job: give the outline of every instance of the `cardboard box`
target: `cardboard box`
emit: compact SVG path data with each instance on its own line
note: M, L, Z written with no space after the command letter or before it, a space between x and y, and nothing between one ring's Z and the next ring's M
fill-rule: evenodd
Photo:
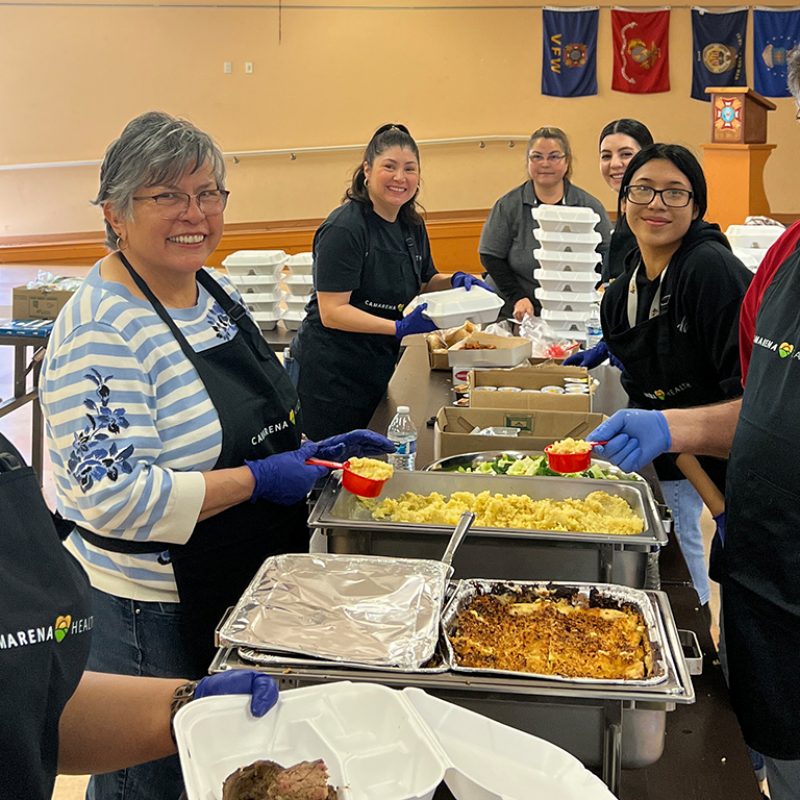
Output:
M542 366L527 366L509 370L497 370L471 371L468 377L468 383L470 387L470 406L476 408L534 409L562 411L592 411L592 394L554 394L526 391L551 385L562 386L564 377L587 378L588 370L582 367L567 367L550 365ZM523 390L519 392L487 391L479 391L479 386L508 386L517 387Z
M541 451L553 441L567 437L584 438L607 417L599 413L564 411L444 407L437 413L434 428L434 451L435 459L472 452L507 450L532 450ZM521 430L518 436L494 436L471 434L472 427L486 428L491 426L517 427Z
M454 368L475 367L513 367L523 363L531 356L532 349L531 340L520 337L507 337L479 332L475 333L449 347L447 352L450 366ZM490 345L493 349L466 349L468 344Z
M55 319L62 308L73 295L74 291L54 290L47 290L42 288L30 289L23 286L13 288L12 297L12 315L14 319L20 320L43 319Z
M451 369L448 358L447 348L471 335L477 329L473 323L467 322L462 326L444 331L439 331L425 335L428 350L429 370L447 370Z

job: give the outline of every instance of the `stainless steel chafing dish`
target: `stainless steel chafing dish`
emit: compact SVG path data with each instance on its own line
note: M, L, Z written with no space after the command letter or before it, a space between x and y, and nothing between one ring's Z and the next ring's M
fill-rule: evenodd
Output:
M516 580L554 580L599 581L640 588L644 587L648 556L668 542L650 486L643 481L626 482L580 478L498 476L482 474L419 471L415 472L397 472L385 486L381 498L398 496L407 491L426 494L436 491L446 495L459 491L525 494L535 499L583 498L597 489L623 497L644 521L644 531L636 536L473 527L455 556L454 565L457 577L474 577ZM309 525L328 537L328 552L385 555L422 558L439 558L452 527L373 520L368 506L343 490L335 473L329 477L309 516Z
M647 685L593 683L565 680L558 681L517 675L506 676L458 673L451 671L439 673L405 673L329 665L316 667L279 662L259 665L242 658L236 649L220 649L210 667L211 673L241 668L254 669L273 675L284 689L332 681L372 682L395 687L415 686L437 696L554 743L572 753L588 766L598 769L613 792L618 785L620 769L649 766L660 758L664 747L667 712L674 710L676 704L689 704L695 701L694 690L668 600L664 593L647 591L663 637L665 676L663 680Z

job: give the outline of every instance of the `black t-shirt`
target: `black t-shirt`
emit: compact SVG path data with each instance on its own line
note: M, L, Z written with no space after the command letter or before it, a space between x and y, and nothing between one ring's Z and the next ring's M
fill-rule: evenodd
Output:
M637 246L636 240L627 222L625 215L620 215L617 220L611 236L609 247L603 258L601 277L602 283L607 283L620 277L625 271L626 260L628 256Z

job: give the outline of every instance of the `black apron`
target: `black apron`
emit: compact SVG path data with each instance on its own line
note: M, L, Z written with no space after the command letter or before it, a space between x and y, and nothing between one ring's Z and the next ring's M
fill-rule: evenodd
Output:
M653 299L647 319L635 325L637 296L636 278L638 270L645 268L641 263L619 279L630 281L626 295L628 306L628 323L615 330L604 330L604 338L610 350L624 365L623 385L630 398L630 407L659 410L703 405L724 401L726 397L715 380L709 380L707 362L691 333L682 331L670 310L671 295L678 276L671 265L662 273L660 290ZM725 490L725 460L701 456L699 460L721 491ZM674 464L675 455L665 454L654 461L659 477L663 480L676 480L684 478Z
M727 511L727 534L724 551L723 604L732 700L747 743L761 753L780 759L800 759L800 506L797 493L800 482L800 360L800 253L796 249L778 270L763 297L756 320L754 342L741 413L734 440L728 472Z
M291 346L292 355L300 365L298 389L304 411L305 432L313 441L367 426L377 406L383 397L395 368L401 344L394 336L347 332L324 327L320 318L315 296L309 305L308 314ZM350 305L383 319L398 320L402 318L402 310L418 293L422 284L422 260L411 232L404 228L405 250L384 249L376 241L369 218L369 209L365 208L368 248L364 256L361 285L351 293Z
M230 341L196 354L168 313L122 253L118 254L133 280L174 335L187 359L193 364L217 412L222 430L222 449L213 470L242 466L245 459L256 459L299 448L301 440L301 418L298 397L290 378L242 306L236 303L208 273L201 269L196 278L238 327L238 333ZM194 660L196 676L205 673L214 653L214 630L226 608L236 602L263 561L270 555L307 551L309 538L305 500L288 507L261 500L241 503L198 523L186 545L167 545L183 610L185 646ZM149 553L165 551L165 544L121 541L79 530L80 534L97 547L124 553Z
M26 466L9 442L0 434L0 721L0 752L3 762L0 768L0 798L21 797L32 800L51 798L57 769L58 725L63 708L77 687L88 658L92 624L89 583L81 567L62 546L32 468Z

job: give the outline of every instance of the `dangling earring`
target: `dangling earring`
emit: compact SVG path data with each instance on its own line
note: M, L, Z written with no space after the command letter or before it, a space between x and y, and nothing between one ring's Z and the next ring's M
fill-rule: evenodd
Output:
M368 180L365 176L364 183L364 188L367 189L368 187Z

